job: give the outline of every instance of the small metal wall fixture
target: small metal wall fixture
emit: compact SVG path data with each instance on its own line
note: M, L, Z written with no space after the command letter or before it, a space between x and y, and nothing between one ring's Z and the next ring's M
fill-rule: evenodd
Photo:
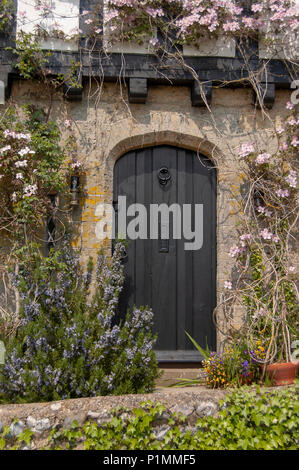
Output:
M0 81L0 105L6 104L5 103L5 84L1 79Z
M47 233L47 243L48 251L50 251L50 249L55 247L56 225L56 217L55 217L57 209L58 204L57 200L58 198L57 194L50 194L48 195L50 206L49 213L47 219L46 229Z
M157 175L159 182L161 186L166 186L167 184L171 179L171 175L169 172L168 168L166 166L159 168Z
M254 203L256 207L263 206L264 204L264 196L263 192L256 189L255 189L253 194L254 202Z
M71 206L78 206L79 204L79 189L80 181L79 176L71 176L71 192L72 196L71 201Z

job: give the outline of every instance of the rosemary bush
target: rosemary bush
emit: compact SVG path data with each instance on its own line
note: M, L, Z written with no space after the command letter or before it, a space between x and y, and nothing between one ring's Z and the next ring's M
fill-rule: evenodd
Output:
M92 273L92 262L89 262L87 272L83 273L79 263L79 258L71 249L67 241L60 251L52 251L49 257L42 257L34 245L23 249L24 262L20 266L19 275L15 277L14 281L22 296L21 326L9 345L7 359L0 373L0 395L3 401L23 402L44 401L99 395L151 392L158 371L153 348L154 340L151 330L153 312L146 308L135 308L121 324L116 324L115 317L119 295L122 288L124 277L121 263L122 245L116 244L114 253L109 263L103 254L99 254L96 274L96 290L90 301L89 289Z

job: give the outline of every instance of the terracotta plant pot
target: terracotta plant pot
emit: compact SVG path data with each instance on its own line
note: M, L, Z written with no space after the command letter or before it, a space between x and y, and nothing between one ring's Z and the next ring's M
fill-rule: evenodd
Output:
M288 385L294 383L295 377L296 365L291 362L286 363L276 363L266 366L266 373L270 379L273 379L273 383L278 386L283 385Z
M240 380L241 385L251 385L253 381L253 374L254 373L250 372L249 371L248 376L244 376L246 375L242 374Z
M295 375L299 375L299 359L295 359L297 360L293 360L292 362L295 366Z

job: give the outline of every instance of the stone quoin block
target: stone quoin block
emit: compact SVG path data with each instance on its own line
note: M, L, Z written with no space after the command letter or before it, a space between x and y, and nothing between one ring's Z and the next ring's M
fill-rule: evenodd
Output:
M202 107L206 106L205 100L203 99L202 92L205 96L206 100L209 105L211 104L212 94L212 82L207 82L199 84L197 81L193 81L193 83L191 89L191 98L192 106L195 106Z
M1 66L0 69L0 104L5 104L5 99L7 99L10 97L11 89L11 81L9 75L9 73L11 69L9 66L9 68L5 66Z
M80 77L73 81L67 79L63 85L63 89L64 97L69 101L81 101L82 99L83 89L82 82L82 78ZM77 86L75 82L77 82Z
M5 85L4 81L0 80L0 104L5 104Z

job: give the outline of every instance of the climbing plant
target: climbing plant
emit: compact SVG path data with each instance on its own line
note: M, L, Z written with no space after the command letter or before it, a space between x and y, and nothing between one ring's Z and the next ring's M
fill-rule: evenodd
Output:
M46 220L57 208L53 206L51 195L59 194L67 198L69 191L69 174L71 170L71 163L67 164L67 148L62 148L60 140L60 132L56 123L48 119L46 112L31 105L27 105L18 110L13 106L8 106L0 119L0 231L1 235L0 258L0 269L3 293L0 310L1 312L0 331L6 336L14 332L21 304L19 292L11 283L8 274L11 269L16 274L19 270L19 261L18 250L24 246L29 246L33 243L39 243L45 246L47 242L46 227ZM13 313L10 306L12 292L15 299Z
M13 1L11 0L1 0L0 3L0 34L8 30L8 28L11 24L14 16L14 10L15 12Z

